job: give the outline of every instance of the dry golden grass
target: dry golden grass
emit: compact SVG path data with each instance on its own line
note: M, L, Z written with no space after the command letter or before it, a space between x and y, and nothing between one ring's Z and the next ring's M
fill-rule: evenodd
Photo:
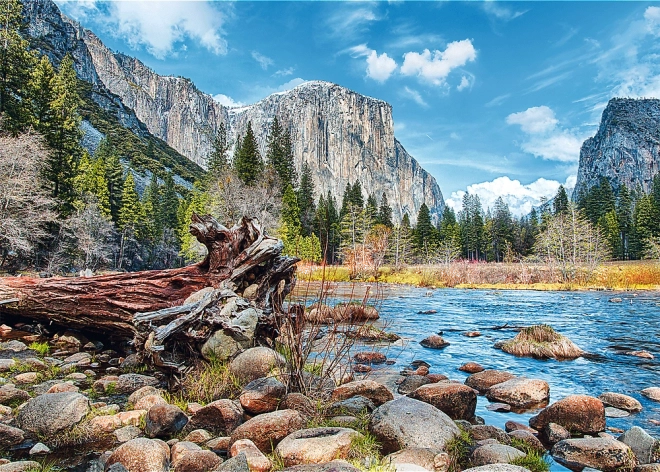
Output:
M535 325L523 329L511 340L506 342L501 345L501 349L505 352L521 357L531 357L539 359L572 359L583 356L586 353L576 345L568 338L558 333L551 327L547 325Z
M391 267L382 267L377 278L373 276L352 281L389 283L438 288L443 287L491 289L571 290L584 290L589 289L608 290L660 290L660 264L652 261L631 261L606 263L593 270L578 267L571 282L565 282L557 269L548 265L537 263L473 263L460 261L446 265L428 265L408 266L398 271ZM298 273L300 283L324 280L328 282L351 282L349 269L342 266L328 266L324 268L318 266L300 265Z

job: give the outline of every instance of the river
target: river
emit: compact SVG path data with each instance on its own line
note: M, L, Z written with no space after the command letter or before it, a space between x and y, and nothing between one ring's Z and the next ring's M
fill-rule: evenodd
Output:
M408 288L389 293L378 302L382 322L386 329L401 336L403 341L385 349L388 357L396 359L395 368L399 370L419 358L429 363L431 372L445 374L450 378L463 381L468 375L456 369L465 362L474 361L489 369L505 370L517 375L546 380L550 384L551 403L573 393L597 396L606 391L631 395L643 404L643 411L623 419L607 418L607 425L624 430L637 424L656 437L660 435L660 427L649 420L660 420L660 404L649 401L638 392L645 387L660 386L660 292L623 293L599 292L495 291L477 290ZM547 323L589 353L589 357L568 361L541 360L515 357L493 347L496 342L514 337L516 331L491 329L500 325L523 326ZM521 414L492 412L486 409L489 400L480 396L476 414L484 418L486 423L502 427L508 419L525 423L535 412ZM441 331L450 345L442 350L425 349L419 343L424 337ZM651 352L656 358L652 360L625 355L620 351L643 350ZM472 338L462 336L466 331L479 331L483 336ZM609 302L614 297L623 298L621 303ZM567 470L554 463L551 470ZM437 310L432 314L419 314L429 310Z

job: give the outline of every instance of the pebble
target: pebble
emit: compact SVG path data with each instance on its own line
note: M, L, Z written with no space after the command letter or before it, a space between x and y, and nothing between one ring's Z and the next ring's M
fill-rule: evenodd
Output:
M32 455L47 454L51 452L51 450L44 444L40 442L36 444L30 449L29 454Z

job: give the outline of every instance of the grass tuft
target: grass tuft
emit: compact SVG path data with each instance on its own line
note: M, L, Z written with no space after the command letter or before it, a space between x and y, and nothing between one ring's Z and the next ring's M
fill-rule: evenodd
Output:
M200 361L191 372L184 377L181 383L181 401L194 402L205 405L221 398L228 398L233 399L237 398L241 391L241 386L240 382L229 370L227 363L213 358L210 362Z
M445 449L450 458L450 462L448 472L458 472L468 465L470 450L474 443L469 431L465 430L459 426L460 432L459 434L446 443Z
M30 348L28 349L35 351L40 357L44 357L45 356L49 353L50 349L50 348L47 342L32 342L28 347Z
M533 450L529 450L525 456L520 458L514 459L511 464L523 467L533 472L546 472L550 470L550 465L545 458L545 454L541 454L537 451Z
M569 339L558 333L551 327L547 325L537 325L525 328L516 335L513 339L503 343L501 347L504 352L522 357L531 357L539 359L572 359L583 356L586 353L582 350Z

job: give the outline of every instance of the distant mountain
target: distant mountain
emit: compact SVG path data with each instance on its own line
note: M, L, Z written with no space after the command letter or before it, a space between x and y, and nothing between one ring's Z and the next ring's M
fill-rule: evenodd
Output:
M649 193L653 178L660 170L660 99L629 99L615 98L610 100L603 113L599 129L595 136L586 140L581 149L574 199L582 189L586 190L599 183L600 177L606 177L615 190L623 184L632 189L640 188Z
M434 178L420 166L395 138L391 105L383 101L364 96L335 84L317 81L304 83L291 90L271 95L253 105L237 108L227 108L196 88L190 80L180 77L160 76L136 59L110 50L90 31L63 15L51 0L33 0L25 2L24 13L33 43L56 63L68 52L74 57L79 77L118 100L125 110L121 118L132 131L140 133L141 126L198 165L204 167L210 147L210 138L221 123L225 123L231 138L244 131L248 121L252 122L261 150L265 155L267 134L273 118L277 116L283 126L291 131L296 166L299 171L305 161L313 171L317 193L330 191L339 200L347 183L359 180L366 194L374 193L379 200L382 193L386 194L397 219L407 212L413 221L422 204L426 203L433 214L440 214L444 206L443 196Z

